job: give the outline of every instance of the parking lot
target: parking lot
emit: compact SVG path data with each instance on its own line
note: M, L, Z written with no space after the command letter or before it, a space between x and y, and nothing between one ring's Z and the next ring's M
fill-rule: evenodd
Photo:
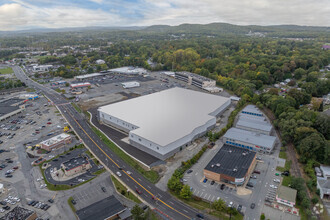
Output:
M47 179L47 181L53 184L60 185L71 185L73 186L89 180L93 178L97 175L92 174L95 172L100 169L103 169L103 166L97 166L92 159L89 159L90 164L91 162L92 167L86 172L67 180L63 181L58 181L53 179L51 175L52 171L55 170L60 170L61 168L61 164L64 162L76 157L80 155L87 156L88 158L88 155L84 153L88 150L85 148L81 149L76 149L61 156L55 159L54 159L47 164L51 165L46 169L45 170L45 176Z
M48 104L47 100L42 95L39 99L32 101L28 101L23 112L10 118L0 122L0 139L2 142L0 145L0 175L1 183L4 184L4 191L0 196L0 201L4 203L0 208L0 215L4 215L18 205L28 207L27 202L35 200L40 201L40 208L30 207L28 208L36 210L37 214L45 219L58 214L58 210L54 204L47 203L47 201L54 193L48 191L44 186L45 185L40 172L39 167L32 167L30 163L36 159L31 155L26 152L28 146L32 146L63 132L63 128L66 124L59 113L57 112L56 108ZM48 154L41 154L47 159L54 157L58 153L66 149L59 149ZM46 203L52 206L47 209L45 205L41 210L41 203ZM73 136L73 145L78 142ZM19 199L11 199L11 197ZM71 147L69 145L65 147ZM35 155L38 157L41 155Z
M77 193L76 193L72 196L76 203L74 206L78 210L86 207L109 196L114 194L114 189L113 189L109 175L108 174L105 178L104 175L100 181L96 181L92 186L90 186L88 190L83 190ZM86 184L88 184L92 184L88 183Z

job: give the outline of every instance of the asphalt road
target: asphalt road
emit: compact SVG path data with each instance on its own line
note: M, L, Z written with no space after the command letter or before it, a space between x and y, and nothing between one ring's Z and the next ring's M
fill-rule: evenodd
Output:
M171 219L188 219L195 218L197 211L174 198L169 194L159 189L154 185L152 184L122 160L105 145L97 135L93 132L88 123L73 107L70 103L53 90L45 87L29 79L20 67L15 66L13 69L17 78L26 83L27 86L35 88L42 91L58 108L69 123L70 125L82 139L89 149L114 173L120 171L122 175L120 178L130 189L135 191L136 188L140 189L143 193L139 196L152 206L163 212ZM133 171L132 175L127 174L126 170ZM123 168L123 170L119 170L119 168Z

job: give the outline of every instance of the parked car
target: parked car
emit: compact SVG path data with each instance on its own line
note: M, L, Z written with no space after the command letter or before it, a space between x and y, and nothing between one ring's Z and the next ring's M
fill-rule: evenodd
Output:
M211 185L214 185L215 181L213 181L212 180Z
M251 209L254 209L255 207L255 203L252 203L250 206Z
M225 188L225 184L222 184L220 187L221 191L222 190Z
M187 173L188 174L192 173L194 171L192 170L188 170Z
M254 170L253 174L254 173L259 174L262 173L258 170Z
M106 188L105 187L101 187L102 191L105 192L106 192Z
M72 198L71 202L74 206L76 203L77 202L73 199Z
M203 183L206 183L207 181L206 177L203 181Z

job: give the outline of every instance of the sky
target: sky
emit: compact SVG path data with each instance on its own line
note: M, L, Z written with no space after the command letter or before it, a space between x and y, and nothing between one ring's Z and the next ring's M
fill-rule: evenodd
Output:
M178 25L184 23L193 23L204 24L216 22L221 22L242 25L272 25L289 24L313 26L330 26L330 0L0 0L0 31L7 31L22 30L38 28L57 28L76 27L99 26L142 26L157 25L161 24L166 25Z

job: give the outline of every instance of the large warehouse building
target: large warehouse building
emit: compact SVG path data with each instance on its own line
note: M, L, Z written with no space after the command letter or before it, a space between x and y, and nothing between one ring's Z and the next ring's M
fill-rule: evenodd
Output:
M245 130L237 128L230 128L223 137L225 143L230 145L247 149L254 151L270 153L273 149L275 145L276 141L276 137L262 134Z
M249 173L251 173L254 164L256 159L256 153L245 149L235 147L225 144L212 159L204 169L204 176L208 179L213 180L218 182L223 181L221 182L226 182L237 185L242 185L248 177L247 177Z
M129 133L129 140L132 145L162 160L166 159L184 147L188 146L193 140L205 134L207 130L215 126L216 122L216 116L220 115L229 106L231 102L229 98L222 97L181 88L173 88L159 92L104 106L98 109L100 122L112 126Z

